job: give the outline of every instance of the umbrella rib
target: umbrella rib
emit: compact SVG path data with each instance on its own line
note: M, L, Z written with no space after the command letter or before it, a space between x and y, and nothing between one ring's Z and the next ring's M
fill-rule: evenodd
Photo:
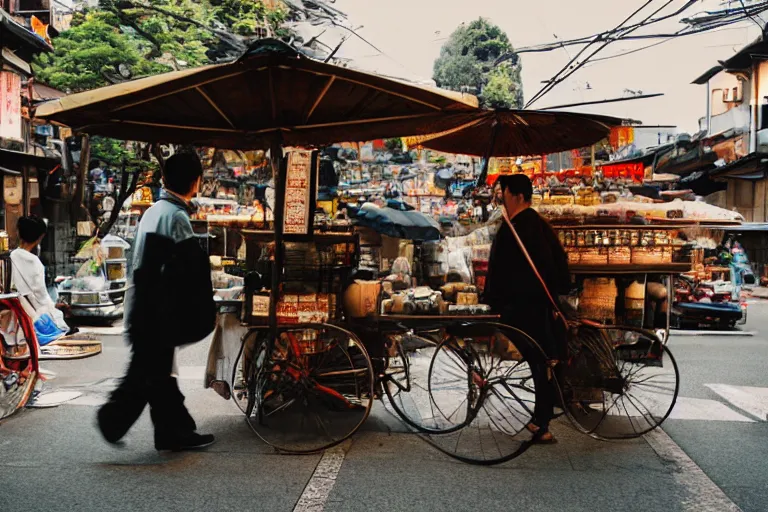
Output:
M432 134L412 137L409 138L415 139L416 145L421 145L422 143L441 138L473 127L487 120L487 117L484 112L481 118L473 119L457 127L445 131Z
M407 120L423 118L432 118L436 115L432 113L424 113L420 114L415 114L396 116L376 118L362 119L346 121L332 122L308 125L296 126L292 127L293 130L303 130L320 128L346 126L360 124L383 122L392 121Z
M386 94L400 97L429 107L438 111L442 110L440 107L428 102L414 98L410 96L382 88L368 83L355 80L345 77L323 73L304 68L299 70L321 76L331 77L335 76L341 80L357 85L377 90ZM291 70L296 68L291 68L290 66L280 65L279 68ZM421 89L430 94L435 95L439 95L439 93L429 91L425 89ZM409 87L415 87L417 86L409 85ZM389 81L400 83L394 80Z
M315 101L308 113L305 119L305 123L309 121L314 112L324 98L326 94L334 82L336 77L335 76L331 76L318 96Z
M280 127L274 127L255 131L251 131L236 129L180 125L173 124L114 119L112 119L108 122L115 123L119 123L162 128L166 128L188 130L196 130L210 132L237 133L257 134L275 131L290 131L290 128ZM87 131L90 127L99 125L86 125L78 129L82 131Z
M230 126L231 128L236 129L235 125L232 122L228 117L218 106L199 86L195 88L198 92L218 113Z
M187 86L165 93L145 99L117 107L117 108L111 110L112 113L123 110L159 99L189 90L198 88L211 83L241 75L252 70L244 70L233 73L213 78L202 82Z

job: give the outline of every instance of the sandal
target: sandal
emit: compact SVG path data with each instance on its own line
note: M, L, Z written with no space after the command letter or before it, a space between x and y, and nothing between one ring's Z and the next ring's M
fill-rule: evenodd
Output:
M526 424L526 429L534 435L531 441L534 444L556 444L558 441L548 429L543 429L533 423Z

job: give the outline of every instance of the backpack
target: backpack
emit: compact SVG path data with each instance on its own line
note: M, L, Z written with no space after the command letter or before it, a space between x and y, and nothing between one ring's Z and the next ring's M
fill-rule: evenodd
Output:
M137 290L136 297L136 320L141 320L141 331L152 336L161 335L162 341L172 346L179 346L197 342L205 338L214 330L216 321L216 310L209 260L196 238L190 238L177 243L165 236L154 233L147 233L145 241L145 264L133 274Z

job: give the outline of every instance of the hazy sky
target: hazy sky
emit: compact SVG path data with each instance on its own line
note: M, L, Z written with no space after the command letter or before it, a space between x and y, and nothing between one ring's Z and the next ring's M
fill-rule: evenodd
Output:
M513 45L519 47L554 41L584 36L613 28L646 0L538 0L534 1L504 0L337 0L335 5L348 15L349 26L364 26L358 32L379 48L383 55L359 40L351 40L343 46L344 56L363 58L364 66L383 73L431 79L433 62L445 40L460 23L485 16L506 31ZM690 85L692 80L757 37L759 32L755 24L743 23L726 29L677 39L638 53L587 65L535 104L533 108L618 97L623 95L624 89L640 90L644 93L665 93L664 97L575 109L638 119L648 125L677 125L680 131L696 131L699 118L705 115L706 86ZM527 101L542 85L541 81L549 78L577 52L578 46L546 53L526 54L522 56L524 90ZM656 40L613 43L597 56L609 56L650 44ZM646 30L677 31L684 26L675 19ZM685 13L690 15L719 4L719 0L704 0ZM650 13L664 4L666 0L655 0L645 12ZM684 4L686 0L676 0L664 13Z

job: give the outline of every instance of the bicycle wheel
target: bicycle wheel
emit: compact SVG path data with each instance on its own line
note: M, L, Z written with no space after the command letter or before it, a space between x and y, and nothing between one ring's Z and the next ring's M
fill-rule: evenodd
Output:
M484 465L496 464L510 460L520 455L531 445L532 435L525 427L532 421L535 404L535 389L529 358L541 352L536 343L521 331L499 324L473 324L454 331L437 349L430 372L430 393L440 421L452 427L440 433L426 435L431 444L452 457L468 463Z
M584 431L595 437L603 439L626 439L638 437L658 427L670 414L676 402L679 390L679 371L675 360L670 351L654 334L636 329L605 329L600 332L603 339L611 344L612 367L608 375L603 375L601 387L594 400L579 403L580 415L574 417Z
M390 352L396 354L388 356L387 367L381 380L390 405L395 412L405 423L419 431L429 433L439 432L439 426L434 421L434 405L430 400L428 384L428 370L436 349L437 345L434 341L412 333L389 336Z
M312 453L334 446L351 436L362 424L369 415L373 399L374 373L370 358L362 344L352 333L331 325L312 325L280 330L278 339L263 341L254 356L249 388L252 399L246 416L249 425L262 440L281 451L293 453Z

